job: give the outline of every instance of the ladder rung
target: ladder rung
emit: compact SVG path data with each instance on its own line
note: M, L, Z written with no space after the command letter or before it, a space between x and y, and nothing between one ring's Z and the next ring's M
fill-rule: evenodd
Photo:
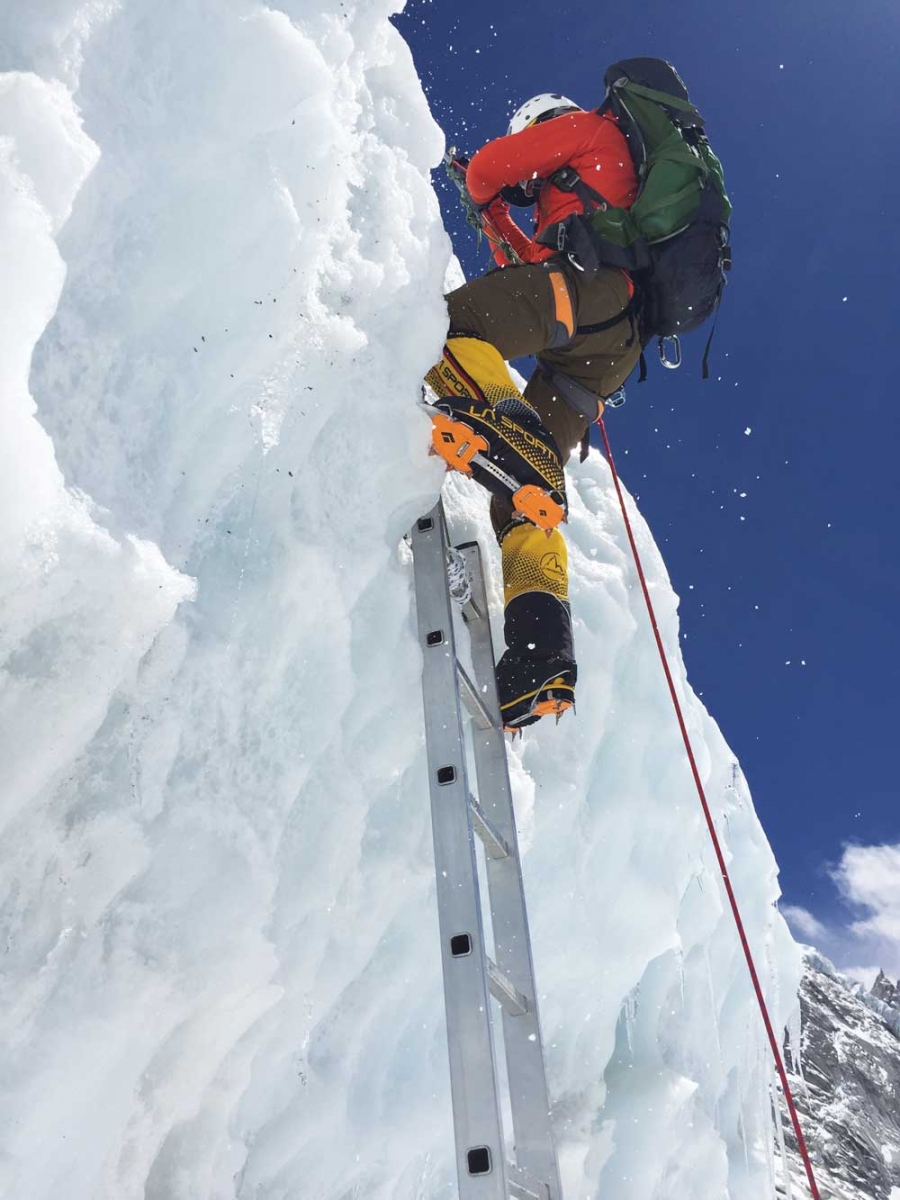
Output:
M469 800L475 830L485 847L485 851L491 858L500 859L509 857L509 848L505 840L492 824L475 798L470 795Z
M468 676L461 664L457 661L457 671L459 679L461 697L475 724L482 729L489 729L494 728L495 724L489 712L475 686Z
M529 1176L513 1163L507 1163L507 1178L510 1196L514 1200L549 1200L550 1194L549 1189L545 1183L533 1183Z
M492 960L488 958L486 962L490 990L495 999L513 1016L525 1015L529 1010L529 1004L526 998Z
M462 608L463 616L467 621L483 619L486 615L474 599L470 599Z
M528 1188L513 1181L509 1181L509 1192L512 1200L544 1200L544 1197Z

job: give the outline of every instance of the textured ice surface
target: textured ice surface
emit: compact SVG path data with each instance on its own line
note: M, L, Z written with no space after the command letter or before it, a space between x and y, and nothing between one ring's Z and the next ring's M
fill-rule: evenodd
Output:
M414 398L446 330L441 287L450 252L428 176L443 147L403 42L387 22L392 0L250 3L246 0L37 0L0 9L0 771L2 775L0 1193L35 1200L199 1200L447 1200L456 1194L410 570L399 539L442 484ZM769 1062L748 979L717 877L604 464L598 457L572 470L570 540L581 679L577 719L527 733L512 762L566 1200L757 1200L771 1193ZM776 868L736 761L686 682L678 647L677 602L648 529L633 516L702 770L777 1023L793 1011L800 959L776 910ZM445 489L456 535L490 542L483 495L463 484Z

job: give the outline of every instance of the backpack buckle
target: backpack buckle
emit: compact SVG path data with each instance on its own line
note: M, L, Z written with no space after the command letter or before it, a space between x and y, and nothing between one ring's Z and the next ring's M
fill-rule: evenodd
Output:
M672 370L677 369L682 365L682 354L680 342L678 335L668 335L659 338L658 343L659 356L661 364L664 368ZM667 343L671 343L673 350L674 358L669 358L667 351Z

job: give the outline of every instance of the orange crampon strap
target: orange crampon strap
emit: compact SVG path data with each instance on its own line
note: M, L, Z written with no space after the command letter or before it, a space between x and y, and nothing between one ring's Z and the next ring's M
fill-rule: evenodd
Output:
M530 715L542 718L546 716L555 716L558 723L564 712L570 709L574 709L574 702L566 700L558 700L548 699L540 702L535 706ZM504 732L521 736L524 727L517 725L504 725Z
M463 422L456 420L441 412L437 412L432 417L432 444L435 453L445 460L449 467L468 475L472 474L471 459L478 453L488 453L488 441Z
M515 510L539 528L549 533L560 523L566 521L566 510L543 489L532 484L523 486L513 494L512 499Z
M554 715L559 719L563 713L569 709L574 708L574 703L570 700L550 698L537 703L532 711L532 715L536 715L541 717L549 715Z
M542 718L548 716L555 716L558 723L564 713L570 709L574 711L574 700L551 697L540 701L534 705L528 714L529 718L535 717ZM523 727L515 724L504 724L503 731L514 735L522 735Z

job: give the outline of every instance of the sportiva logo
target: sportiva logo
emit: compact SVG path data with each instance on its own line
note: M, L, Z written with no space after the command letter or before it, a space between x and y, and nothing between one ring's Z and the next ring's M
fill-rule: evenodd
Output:
M471 400L473 396L473 388L457 375L445 358L439 365L439 372L442 379L451 392L459 397Z
M545 458L550 458L550 452L543 442L503 413L499 413L492 407L488 405L480 405L476 407L477 402L469 405L468 414L474 419L486 424L491 424L513 432L528 445L539 452Z
M565 583L566 579L566 569L560 555L556 552L547 552L542 557L540 561L540 569L544 576L549 580L555 583Z

